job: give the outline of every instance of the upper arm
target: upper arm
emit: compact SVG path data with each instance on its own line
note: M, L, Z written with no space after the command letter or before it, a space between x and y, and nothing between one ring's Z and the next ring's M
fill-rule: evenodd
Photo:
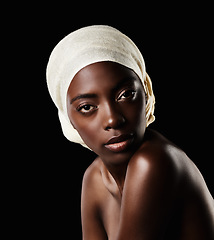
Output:
M81 213L82 227L83 239L86 240L107 240L107 236L100 217L100 194L99 190L103 191L101 190L102 186L98 183L101 182L96 178L99 178L97 171L92 170L87 170L87 171L84 176L83 181L82 189L81 204Z
M170 214L175 196L175 192L177 181L177 174L173 165L169 159L155 159L145 156L137 156L130 160L127 171L125 183L123 192L123 196L121 208L120 227L118 236L118 240L135 239L135 240L142 239L148 240L149 239L158 239L164 233ZM168 157L163 155L162 157Z

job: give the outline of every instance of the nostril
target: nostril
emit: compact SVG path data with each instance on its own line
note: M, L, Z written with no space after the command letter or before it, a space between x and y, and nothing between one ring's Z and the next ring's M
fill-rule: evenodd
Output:
M111 129L112 128L108 126L104 129L107 131Z

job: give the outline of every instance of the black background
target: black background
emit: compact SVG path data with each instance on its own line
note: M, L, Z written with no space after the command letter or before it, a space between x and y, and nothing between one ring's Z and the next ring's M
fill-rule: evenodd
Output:
M106 2L99 5L95 4L76 4L44 6L33 5L29 6L14 6L15 13L8 11L7 17L12 21L8 27L4 38L13 52L8 52L9 64L15 66L7 72L14 83L9 82L11 93L12 116L9 123L12 130L8 139L9 144L13 143L11 150L7 152L8 156L8 168L4 182L9 184L6 191L7 212L5 222L11 223L13 227L8 230L8 235L12 234L28 239L38 238L51 239L81 239L80 198L82 177L86 168L95 159L95 154L74 143L70 143L62 134L56 108L53 103L47 91L45 71L49 56L53 48L64 36L81 27L96 24L104 24L113 26L127 35L134 41L141 51L144 57L147 71L152 80L154 93L156 98L155 112L156 120L150 127L159 131L183 149L199 168L213 196L214 195L213 180L213 88L213 19L211 15L211 6L176 4L166 5L153 3L149 6L143 2L139 5L133 2L119 4Z

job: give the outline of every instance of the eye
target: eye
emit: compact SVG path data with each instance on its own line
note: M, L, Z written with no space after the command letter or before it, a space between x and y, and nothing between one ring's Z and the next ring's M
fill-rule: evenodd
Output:
M86 105L82 105L77 108L77 111L83 114L91 113L93 111L97 109L97 107L89 104L84 104Z
M126 100L133 99L135 98L136 92L135 90L129 89L130 90L125 90L120 93L117 99L118 101L122 100Z

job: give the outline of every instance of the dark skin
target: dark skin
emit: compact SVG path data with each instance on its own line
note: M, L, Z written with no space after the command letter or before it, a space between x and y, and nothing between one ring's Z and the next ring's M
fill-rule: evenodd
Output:
M67 107L70 120L84 141L98 156L85 172L83 180L81 205L83 240L152 240L163 239L196 240L214 240L214 206L212 198L202 176L197 168L184 152L156 131L146 128L146 119L145 114L146 98L144 90L139 78L132 70L116 63L108 62L98 62L85 67L76 74L69 87L67 97Z

